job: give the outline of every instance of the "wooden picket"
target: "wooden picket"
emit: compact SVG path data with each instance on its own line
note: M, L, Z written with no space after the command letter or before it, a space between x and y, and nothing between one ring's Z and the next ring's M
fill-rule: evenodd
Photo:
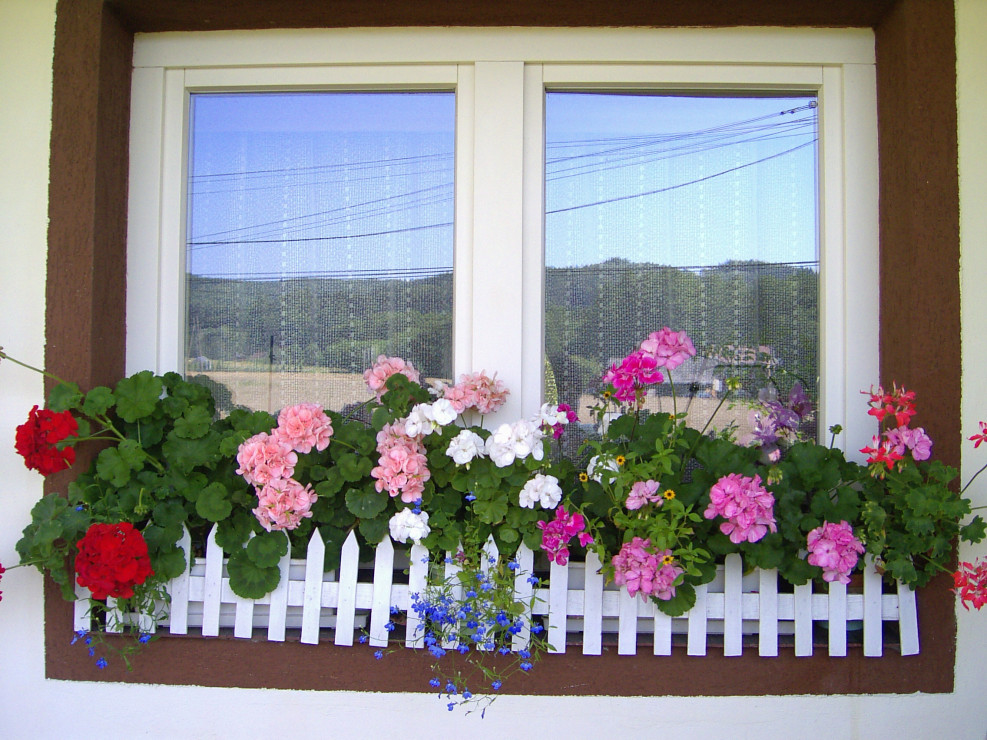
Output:
M744 636L757 635L756 653L763 657L778 656L781 642L793 644L795 656L810 656L817 652L836 657L848 655L848 633L862 630L862 654L877 657L884 652L884 622L898 622L899 652L907 656L920 652L915 592L899 582L893 592L883 593L883 580L869 557L865 562L862 590L852 591L840 583L829 584L825 592L815 592L811 583L786 589L773 569L744 574L740 555L729 555L711 583L696 587L696 603L688 612L671 618L652 603L604 582L598 558L590 552L585 563L539 565L530 549L522 545L516 554L515 591L518 601L534 604L522 630L512 638L515 651L529 644L531 622L543 622L551 652L566 653L567 644L579 644L584 655L599 655L613 642L619 655L633 655L650 640L654 656L668 655L683 642L687 655L704 656L715 641L727 656L738 656L756 646ZM356 537L352 532L343 544L339 571L323 572L325 546L319 531L313 533L303 560L292 559L290 549L277 565L282 577L275 591L255 601L233 594L214 526L207 539L205 558L194 558L185 572L167 584L171 597L166 617L157 627L175 635L198 634L210 638L230 629L235 638L258 638L257 630L265 630L268 641L284 641L290 633L308 645L330 639L337 645L354 645L357 635L374 647L387 646L395 623L405 622L405 646L424 647L423 632L412 604L416 595L426 591L431 573L452 584L461 567L451 554L436 565L422 545L396 551L389 538L378 545L373 563L361 567ZM88 590L76 587L75 630L89 629ZM115 613L116 624L131 623L148 632L155 627L147 616ZM487 571L500 555L491 539L484 550L483 570ZM187 531L178 544L187 554L192 552ZM361 573L372 571L372 581L361 580ZM394 576L405 569L407 584ZM453 585L454 596L463 592Z

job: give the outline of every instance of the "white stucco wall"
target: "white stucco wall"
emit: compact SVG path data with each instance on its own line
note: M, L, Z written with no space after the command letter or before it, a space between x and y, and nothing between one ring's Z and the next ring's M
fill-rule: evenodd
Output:
M315 737L375 737L386 733L409 737L533 737L790 738L824 735L836 738L919 738L980 739L987 736L987 706L982 667L987 661L987 614L959 612L958 656L955 693L948 695L854 697L676 698L501 698L485 719L449 712L432 696L213 689L48 681L43 676L41 579L32 569L9 570L0 585L5 597L0 605L0 738L273 737L304 732ZM43 352L48 150L51 97L51 62L55 0L0 0L0 317L0 344L17 356L40 364ZM987 416L987 333L983 328L983 298L987 267L987 126L987 58L982 49L987 25L987 0L957 0L957 30L963 309L963 427L968 437ZM26 470L13 450L14 427L22 422L30 405L43 402L39 378L8 364L0 367L0 534L0 563L15 563L14 545L41 490L40 476ZM987 459L987 451L968 446L964 455L965 479ZM971 490L978 503L987 503L987 479ZM984 546L962 550L963 559L987 553Z

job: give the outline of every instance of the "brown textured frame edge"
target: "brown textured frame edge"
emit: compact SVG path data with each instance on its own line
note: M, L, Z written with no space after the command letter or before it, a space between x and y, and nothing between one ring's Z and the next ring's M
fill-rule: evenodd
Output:
M56 16L49 211L46 363L52 371L88 386L115 381L124 374L127 152L132 41L133 32L232 28L461 25L654 26L806 25L875 28L877 44L880 174L881 299L881 370L884 381L896 379L917 390L928 412L920 419L937 441L937 455L952 465L959 460L959 249L953 4L948 0L842 0L820 3L809 0L718 0L713 2L628 0L619 7L591 2L492 2L477 0L433 5L339 0L315 4L297 0L245 0L234 5L214 0L59 0ZM922 654L910 657L863 658L855 649L848 658L795 658L789 649L774 659L760 659L753 648L742 657L726 658L714 647L705 658L689 658L680 648L667 658L616 656L549 655L533 674L514 684L515 691L533 694L634 695L653 685L655 694L729 695L951 692L955 654L955 615L948 579L941 578L919 595ZM223 686L382 691L424 690L427 655L401 649L387 656L385 670L368 649L220 639L163 638L150 645L133 674L112 667L97 674L84 650L70 649L71 610L49 582L46 587L46 675L50 678ZM915 274L929 276L921 292L911 292ZM49 481L49 490L64 486L65 478Z

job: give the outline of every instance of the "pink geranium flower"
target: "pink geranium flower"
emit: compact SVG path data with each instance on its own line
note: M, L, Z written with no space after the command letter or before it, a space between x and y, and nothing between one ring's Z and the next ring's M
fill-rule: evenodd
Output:
M377 451L380 455L378 466L371 471L371 476L376 479L375 487L377 491L387 491L391 497L401 496L403 502L410 503L421 498L424 490L424 484L432 477L427 466L426 450L419 438L406 436L404 425L400 420L383 427L377 436Z
M258 505L252 512L266 531L279 530L291 530L297 528L303 519L312 517L311 507L318 497L310 486L303 486L292 478L271 481L257 492Z
M444 398L452 403L454 410L460 414L469 409L474 408L481 414L493 413L505 403L510 392L505 386L503 382L487 375L483 371L460 375L459 382L452 386L444 387Z
M696 355L696 349L685 331L677 332L665 327L661 331L651 333L648 338L641 343L640 350L652 357L656 360L658 367L662 367L672 370L679 366L687 359Z
M663 496L658 492L659 486L658 481L652 480L638 481L633 484L625 502L625 507L629 510L637 510L649 503L655 503L661 506L664 502Z
M651 552L651 540L634 537L631 542L624 543L619 553L613 556L611 562L614 568L614 583L626 586L629 595L633 596L640 593L643 598L650 597L662 600L669 600L675 596L674 581L685 571L675 564L671 550Z
M313 447L319 451L325 450L333 433L333 429L330 418L325 414L322 406L314 404L299 404L282 409L279 415L277 428L274 433L280 440L288 443L297 452L305 454L310 453Z
M756 542L763 538L769 530L773 532L777 531L773 513L774 497L763 486L759 476L747 477L733 473L720 478L710 491L710 505L704 513L705 518L712 519L718 515L728 520L720 525L721 532L728 535L733 543Z
M294 473L294 468L298 461L296 454L289 443L281 439L276 435L270 435L262 432L247 439L239 447L237 457L239 467L236 472L250 484L261 487L266 485L273 480L290 478Z
M572 538L576 537L580 545L584 547L594 542L593 538L585 529L586 523L584 517L579 512L567 513L564 505L557 508L555 519L549 522L539 521L536 526L543 531L541 547L547 553L549 560L560 565L567 565L569 554L568 545Z
M614 396L618 401L627 402L632 402L636 400L638 390L650 385L663 382L664 377L658 369L657 359L650 355L640 350L625 357L620 364L613 364L603 375L602 382L607 385L612 385L614 389Z
M807 538L808 559L809 564L823 568L823 579L828 582L838 581L844 584L851 582L849 575L857 564L859 556L865 552L863 544L854 536L851 525L845 520L838 523L826 522L808 533Z
M404 374L411 381L416 383L420 382L420 375L413 365L399 357L390 357L383 355L379 355L373 367L365 371L363 377L369 389L375 393L378 401L386 392L386 380L396 373Z

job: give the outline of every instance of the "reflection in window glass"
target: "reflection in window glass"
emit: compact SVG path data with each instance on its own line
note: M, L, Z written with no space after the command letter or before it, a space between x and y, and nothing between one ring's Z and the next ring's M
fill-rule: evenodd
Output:
M740 400L756 399L759 389L774 385L786 395L794 382L800 382L814 403L818 398L818 333L817 119L815 98L567 93L548 93L546 105L546 349L548 360L545 395L580 410L580 421L590 422L586 407L604 369L634 351L648 334L666 326L690 334L698 354L671 373L680 412L687 411L690 425L701 428L722 397L728 376L741 379ZM721 410L716 427L736 422L741 438L750 428L748 407L740 404ZM646 408L672 412L672 385L666 382L650 392ZM814 423L802 431L815 436Z
M361 376L379 354L398 355L412 362L424 377L451 377L452 321L454 93L246 93L193 95L191 100L186 269L186 374L214 387L223 409L236 405L275 411L291 403L314 402L338 410L369 397Z

